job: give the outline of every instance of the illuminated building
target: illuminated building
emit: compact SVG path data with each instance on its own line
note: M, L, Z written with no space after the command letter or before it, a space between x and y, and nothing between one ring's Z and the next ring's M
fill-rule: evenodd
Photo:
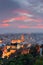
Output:
M23 41L19 39L15 40L16 39L12 40L11 41L12 44L17 43L21 43Z
M21 39L23 43L25 39L24 36L24 35L21 35Z
M25 42L24 41L24 35L21 35L21 39L15 39L11 40L11 42L12 44L17 43Z
M17 49L20 49L21 46L19 45L21 44L17 44Z
M23 49L21 53L22 54L28 54L29 52L29 50L27 49Z
M27 47L31 47L32 45L30 42Z
M16 52L17 49L20 49L20 44L18 43L11 43L11 44L4 47L2 58L7 57L8 59L10 55Z
M3 40L0 39L0 44L3 43Z
M11 54L16 52L16 50L14 50L14 48L10 46L5 46L3 52L2 58L5 58L6 56L8 59Z

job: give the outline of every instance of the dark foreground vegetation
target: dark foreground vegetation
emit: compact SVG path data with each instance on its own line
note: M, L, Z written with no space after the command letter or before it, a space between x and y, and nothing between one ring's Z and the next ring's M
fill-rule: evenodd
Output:
M2 53L0 50L0 65L43 65L43 52L41 56L39 51L38 53L37 51L39 50L39 46L34 46L36 47L32 46L30 49L30 53L25 54L21 54L21 49L17 51L20 51L15 53L16 54L10 54L12 55L8 58L6 57L3 59L2 57L1 59ZM37 48L38 48L38 49L37 50Z
M5 59L0 58L0 65L43 65L43 56L38 56L34 57L33 55L29 54L22 54L24 55L20 55L16 57L8 58L10 59L4 58Z

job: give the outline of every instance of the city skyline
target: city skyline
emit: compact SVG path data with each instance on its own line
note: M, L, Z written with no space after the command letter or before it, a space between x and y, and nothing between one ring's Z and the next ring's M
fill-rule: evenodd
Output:
M43 0L0 0L0 33L43 33Z

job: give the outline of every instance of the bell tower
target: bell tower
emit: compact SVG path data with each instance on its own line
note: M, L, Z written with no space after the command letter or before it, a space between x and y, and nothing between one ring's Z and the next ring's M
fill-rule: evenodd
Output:
M21 40L24 41L24 35L22 33L21 38Z

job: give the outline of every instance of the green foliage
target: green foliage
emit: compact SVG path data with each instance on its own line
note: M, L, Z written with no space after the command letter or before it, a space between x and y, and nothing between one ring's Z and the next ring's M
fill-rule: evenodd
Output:
M43 61L39 60L37 60L34 65L43 65Z
M0 57L0 65L43 65L43 56L38 56L34 57L30 54L26 54L22 55L20 54L19 56L10 58L8 60L7 58L1 59Z
M3 64L2 60L0 60L0 65Z
M37 55L36 60L34 64L35 65L43 65L43 56L38 56Z

